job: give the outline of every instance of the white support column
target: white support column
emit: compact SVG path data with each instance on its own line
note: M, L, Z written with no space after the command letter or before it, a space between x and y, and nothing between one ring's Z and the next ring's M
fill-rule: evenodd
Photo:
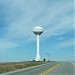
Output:
M41 59L40 58L40 54L39 50L40 46L39 48L40 44L39 46L40 42L39 44L40 39L40 35L37 35L37 52L36 57L36 61L40 61Z

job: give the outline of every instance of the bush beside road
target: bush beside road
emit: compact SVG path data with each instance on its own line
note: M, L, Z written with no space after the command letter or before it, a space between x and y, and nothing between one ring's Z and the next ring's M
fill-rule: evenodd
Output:
M33 61L35 62L16 62L4 63L0 63L0 73L3 73L16 70L29 67L39 65L44 64L49 62L37 62Z

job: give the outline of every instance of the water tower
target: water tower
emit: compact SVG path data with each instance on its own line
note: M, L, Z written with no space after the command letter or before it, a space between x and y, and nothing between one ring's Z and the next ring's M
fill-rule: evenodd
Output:
M33 28L33 33L36 35L37 39L37 50L36 57L35 61L41 61L39 49L40 49L40 44L39 46L40 42L39 44L40 38L40 36L43 32L43 28L39 26L37 26Z

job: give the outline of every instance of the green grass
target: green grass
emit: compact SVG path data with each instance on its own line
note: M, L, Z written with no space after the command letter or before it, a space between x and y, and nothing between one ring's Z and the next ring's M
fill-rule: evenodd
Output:
M0 63L0 73L3 73L16 70L29 67L38 65L48 63L46 62L12 62L10 63Z

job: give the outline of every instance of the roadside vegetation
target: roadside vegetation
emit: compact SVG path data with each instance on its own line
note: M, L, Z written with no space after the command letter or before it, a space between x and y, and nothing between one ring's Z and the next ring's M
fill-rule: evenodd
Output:
M17 62L5 63L0 63L0 73L3 73L16 70L29 67L38 65L48 63L46 62L37 62L33 61L35 62Z

